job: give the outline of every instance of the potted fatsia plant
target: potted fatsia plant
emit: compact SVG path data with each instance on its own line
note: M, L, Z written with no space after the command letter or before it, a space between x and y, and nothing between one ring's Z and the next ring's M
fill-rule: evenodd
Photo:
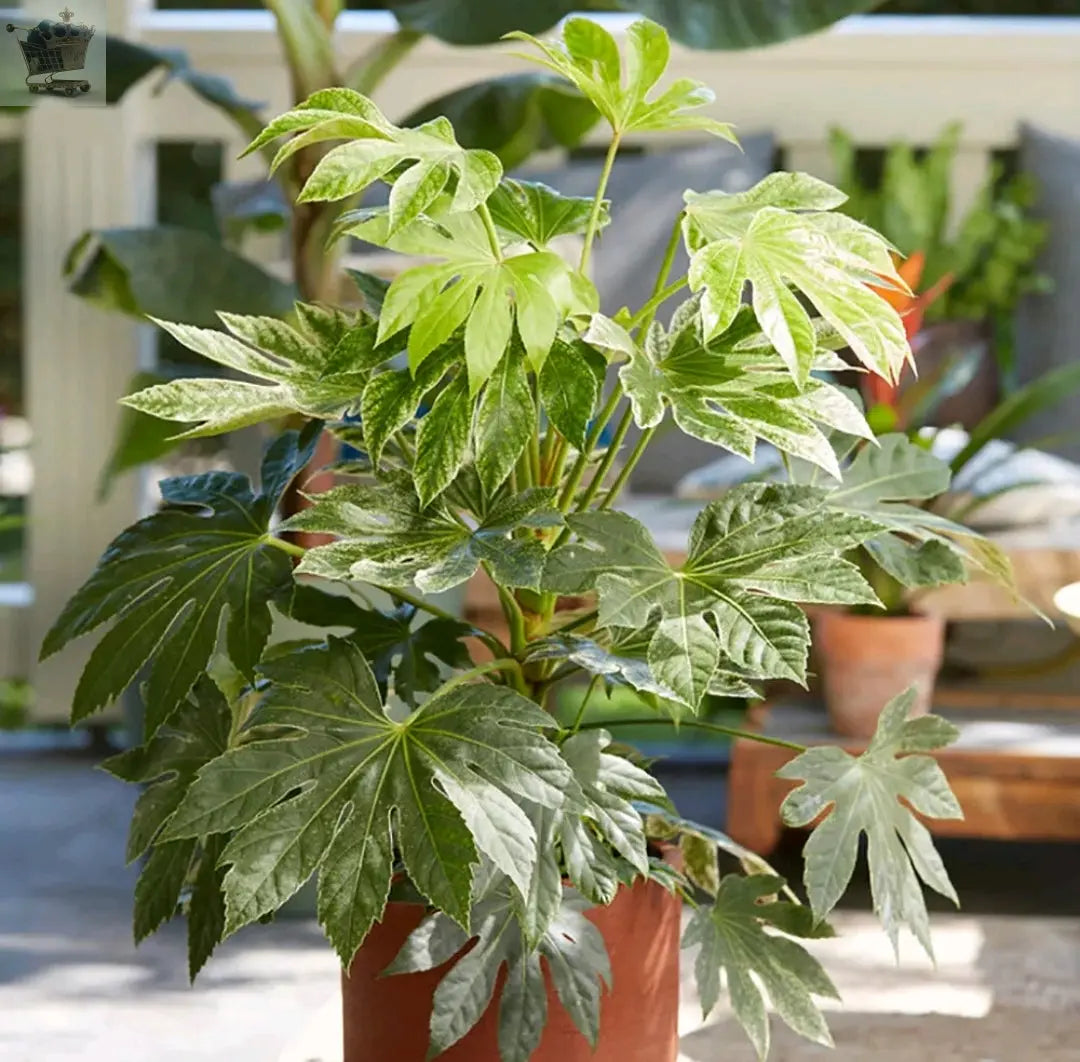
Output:
M693 528L686 563L673 568L642 525L613 507L628 473L669 410L682 430L749 457L759 437L837 477L841 471L826 430L871 437L858 407L817 375L848 345L870 370L894 379L909 354L900 317L864 280L874 273L896 280L887 245L869 229L833 211L843 196L805 174L775 174L746 193L688 192L664 261L648 304L603 318L586 273L591 249L606 221L605 184L621 141L639 130L691 129L730 138L729 128L698 112L713 96L687 79L656 88L669 59L666 33L649 20L628 27L626 64L610 34L577 17L550 43L517 35L594 103L613 131L604 177L591 201L506 179L490 153L460 148L446 120L400 129L356 91L325 89L267 126L252 151L286 137L276 161L314 144L325 151L299 195L306 201L346 199L379 179L392 185L387 208L346 214L336 232L431 260L400 272L374 317L303 303L289 320L222 314L223 332L161 322L179 341L249 380L178 380L134 394L126 403L204 435L299 414L310 426L281 433L267 449L259 485L226 471L164 481L162 509L121 533L47 635L45 654L107 623L74 695L74 719L86 718L144 673L147 741L106 764L117 777L147 785L135 809L128 856L147 856L135 893L135 933L141 939L180 910L187 916L192 977L222 937L270 916L315 874L319 918L342 963L347 1062L583 1060L675 1062L680 911L686 900L702 1005L711 1010L725 977L734 1011L763 1057L769 1047L768 1003L792 1028L824 1044L830 1037L814 998L835 994L827 974L795 938L820 935L853 870L859 834L867 832L876 906L892 939L906 925L931 948L918 879L954 895L926 830L909 810L946 818L961 814L929 752L954 736L943 719L906 720L909 697L892 702L862 758L831 748L801 749L783 773L800 784L781 811L791 825L818 823L806 849L806 908L750 852L682 820L635 754L583 720L561 726L545 708L557 683L593 674L679 704L687 727L704 696L806 675L809 627L800 603L873 604L874 592L845 553L890 529L876 510L831 506L826 489L749 483L704 509ZM274 523L278 500L309 459L323 425L363 454L335 468L338 482L285 522ZM496 584L509 629L505 639L443 615L423 597L481 573ZM323 629L297 644L267 646L273 610ZM690 296L667 329L653 320L657 305L685 286ZM565 232L581 235L581 260L571 265L547 246ZM613 482L608 473L632 420L644 431ZM398 606L386 614L364 604L363 587L379 586ZM688 278L668 276L680 238L693 254ZM332 537L307 550L290 537L299 531ZM601 430L618 415L610 447L598 449Z

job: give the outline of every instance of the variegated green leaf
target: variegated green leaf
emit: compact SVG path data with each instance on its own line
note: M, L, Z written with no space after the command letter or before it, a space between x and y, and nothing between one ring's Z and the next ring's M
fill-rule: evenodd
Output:
M956 727L937 716L906 718L916 698L912 689L894 698L882 711L875 735L864 753L857 757L831 746L814 747L796 757L777 772L780 777L803 782L785 799L780 812L790 826L806 826L825 814L804 848L804 880L815 917L824 919L840 899L853 874L861 836L866 835L874 908L896 949L900 927L909 927L928 954L933 957L928 917L919 879L956 903L957 897L927 829L915 818L912 809L930 818L958 819L964 816L938 763L925 753L945 746L957 738Z

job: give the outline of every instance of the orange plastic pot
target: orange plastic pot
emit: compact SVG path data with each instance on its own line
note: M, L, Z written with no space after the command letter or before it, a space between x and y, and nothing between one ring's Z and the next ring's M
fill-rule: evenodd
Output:
M911 715L926 714L930 707L936 677L942 663L944 643L944 622L941 617L930 615L888 616L867 616L824 611L814 617L815 638L814 647L823 672L824 697L833 728L841 735L859 738L872 738L882 709L889 700L910 686L915 686L917 696Z
M622 888L610 906L593 908L587 915L602 932L611 959L613 988L602 1000L600 1040L595 1053L574 1025L548 983L548 1020L540 1045L529 1062L677 1062L678 1052L680 900L654 882L639 882L632 888ZM423 916L423 909L415 904L390 903L382 923L374 927L342 980L344 1032L344 1062L423 1062L427 1060L429 1022L434 990L451 963L429 972L380 977ZM501 980L494 999L475 1029L438 1058L440 1062L499 1062L497 1039L497 1010Z

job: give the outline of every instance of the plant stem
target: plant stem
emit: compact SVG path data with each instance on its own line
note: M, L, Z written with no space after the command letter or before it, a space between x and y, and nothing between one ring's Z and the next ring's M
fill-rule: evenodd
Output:
M687 286L686 277L673 282L660 290L654 295L642 307L628 322L628 328L641 327L643 333L649 327L659 307L671 296Z
M586 510L599 491L605 478L616 460L623 441L633 421L631 409L629 405L624 412L617 426L610 443L588 487L579 502L576 511L582 512Z
M527 643L524 618L521 608L516 599L510 591L496 583L499 599L510 630L511 641L510 646L511 653L515 655L523 651Z
M789 749L799 753L807 751L805 746L752 731L728 727L695 719L683 719L676 721L671 719L650 717L648 718L607 718L602 721L582 724L581 729L611 728L617 726L657 725L687 727L725 735L734 738L753 740L765 744Z
M266 543L292 556L300 558L304 557L307 552L307 549L297 544L283 539L270 536L266 538Z
M607 152L584 236L584 241L578 270L582 273L586 273L589 262L592 246L598 228L600 215L602 209L604 193L613 168L620 142L621 134L615 131Z
M342 83L358 92L370 96L392 71L412 50L423 38L423 34L412 30L400 29L394 33L382 38L370 48L346 70Z
M569 452L569 444L566 438L559 435L553 456L547 467L546 474L546 482L550 485L557 486L562 476L567 456Z
M484 225L492 252L497 261L503 261L502 249L493 218L486 203L481 203L478 208L478 212Z
M559 502L559 507L562 512L568 512L573 503L574 497L587 468L591 453L604 429L614 413L622 397L621 389L616 385L589 431L584 447L571 471L570 476Z
M572 631L586 625L596 619L598 615L598 611L594 609L575 618L559 628L557 632L560 634Z
M600 502L598 508L603 509L609 508L618 496L628 480L643 453L657 429L657 425L643 430L631 453L613 483Z
M593 675L593 677L584 695L572 727L572 733L576 733L581 729L588 703L593 693L601 678L599 674Z

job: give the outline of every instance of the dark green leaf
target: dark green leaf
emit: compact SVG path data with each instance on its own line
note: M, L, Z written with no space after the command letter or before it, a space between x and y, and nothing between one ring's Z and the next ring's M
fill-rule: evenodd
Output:
M417 126L442 115L451 121L462 146L484 149L496 155L507 170L519 166L534 152L559 147L574 148L600 117L592 104L560 79L538 74L516 74L491 79L454 91L429 102L402 120L402 126Z
M588 429L598 401L606 367L602 358L592 347L581 341L567 341L557 337L539 375L539 393L546 414L556 429L580 451L584 449Z
M399 848L411 880L429 900L464 926L468 924L470 891L478 847L525 891L536 859L536 836L516 800L558 808L574 795L572 775L554 747L542 735L552 718L509 689L486 684L459 686L436 695L400 723L384 712L373 675L355 645L332 638L327 646L294 653L264 665L271 690L255 715L255 723L298 728L298 736L250 742L205 767L170 825L168 836L193 836L237 830L221 859L232 866L224 880L229 932L279 907L319 869L319 917L346 966L383 909L392 877L394 844Z
M178 80L184 83L198 96L227 115L246 136L253 136L261 129L263 122L259 115L264 105L240 98L226 78L193 70L187 57L182 51L174 49L156 49L140 43L131 42L110 33L105 38L106 102L112 104L118 102L130 88L156 69L164 68L167 80Z
M149 737L180 706L215 650L222 613L228 613L225 629L229 656L238 667L250 673L260 655L272 627L268 602L293 576L289 556L270 545L269 523L279 497L298 470L309 461L318 434L310 429L303 438L291 431L274 442L263 461L263 491L256 495L248 478L236 473L216 472L166 480L161 485L164 508L129 527L111 543L94 573L67 605L43 641L43 659L107 621L113 624L92 652L73 698L72 716L77 722L119 697L148 660L146 731Z
M813 996L838 998L837 991L816 959L796 942L766 930L779 924L787 932L794 923L786 914L793 905L764 899L777 893L783 885L782 879L764 875L748 876L728 875L719 883L715 905L698 907L683 937L683 947L700 945L694 967L704 1014L708 1015L719 1000L721 971L725 974L734 1016L746 1030L761 1060L767 1057L770 1037L766 1000L771 1003L780 1018L796 1032L817 1043L832 1047L831 1035Z
M189 897L185 906L188 928L188 960L189 977L192 983L225 934L225 902L222 887L226 868L217 865L225 846L225 838L219 835L206 838L203 843Z
M492 496L505 482L532 434L536 431L537 419L523 358L519 351L510 348L504 355L485 387L479 403L474 427L473 450L482 486Z
M291 311L297 292L293 285L282 282L201 232L169 226L150 228L122 228L86 232L68 251L64 272L70 291L102 307L140 317L148 316L206 327L217 326L219 311L284 316Z
M823 920L838 902L854 871L861 835L866 834L873 906L896 949L901 926L908 926L931 958L933 954L927 913L918 878L956 903L957 897L928 831L910 810L932 818L958 819L964 816L937 761L923 753L943 747L957 739L956 727L936 715L907 719L915 698L913 688L893 699L882 711L874 738L861 756L853 756L838 747L813 747L783 766L777 775L803 783L784 800L780 813L789 826L807 826L824 815L805 846L805 885L815 917Z
M157 844L152 850L141 872L135 888L133 933L136 944L152 934L176 913L182 889L186 881L192 856L197 845L193 838Z
M453 481L468 457L473 415L473 403L468 391L466 374L460 373L439 393L430 410L420 422L417 432L414 472L418 496L422 507L429 506Z

